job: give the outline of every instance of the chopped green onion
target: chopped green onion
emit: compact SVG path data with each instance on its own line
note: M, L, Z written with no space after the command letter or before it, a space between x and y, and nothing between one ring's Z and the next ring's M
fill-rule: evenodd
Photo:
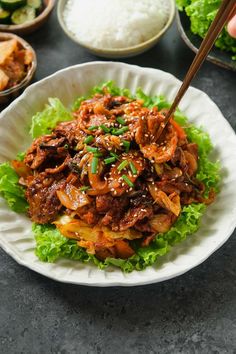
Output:
M99 129L98 128L98 126L91 126L87 129L91 131Z
M126 167L129 163L127 160L125 160L121 162L118 167L118 171L120 171Z
M132 164L134 163L130 161L129 163L131 171L133 175L137 175L137 170L134 164Z
M100 128L106 133L110 133L110 129L104 125L100 125Z
M112 163L116 161L116 158L115 157L112 157L104 159L104 163L107 164L108 164Z
M115 159L119 160L119 156L115 153L114 152L110 152L110 154L111 156L117 158Z
M65 144L64 147L64 149L69 149L69 145L67 144Z
M79 189L81 191L85 191L91 188L88 186L84 186Z
M92 174L96 174L97 173L97 169L99 160L98 157L93 157L91 164L91 172Z
M129 185L127 186L134 187L134 185L129 179L126 175L122 175L123 180Z
M85 144L87 144L91 143L94 139L94 137L90 135L86 137L84 141Z
M126 121L121 117L117 117L116 119L118 123L122 125L126 125Z
M96 152L92 154L94 155L92 156L98 157L102 157L103 156L101 152Z
M130 142L128 141L122 141L123 145L125 148L125 152L128 153L130 148Z
M86 146L86 150L89 152L95 153L98 152L98 148L94 147Z
M129 128L125 126L125 127L118 129L112 129L112 134L114 135L118 135L116 136L121 135L124 133L129 130Z

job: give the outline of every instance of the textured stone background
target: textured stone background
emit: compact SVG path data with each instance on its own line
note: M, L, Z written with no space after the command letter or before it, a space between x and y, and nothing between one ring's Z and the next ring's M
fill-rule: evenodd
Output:
M125 354L136 353L185 353L189 354L196 353L236 353L236 276L235 265L236 232L234 232L229 241L203 264L182 276L164 283L144 287L128 288L90 288L56 283L16 264L10 257L0 250L0 353L5 354L21 353L25 354L52 353L64 354L85 353ZM36 81L60 69L70 65L98 59L73 43L65 36L58 25L55 10L53 16L44 28L27 38L36 50L38 57L38 67ZM192 54L179 37L174 23L172 28L156 47L145 54L124 61L129 63L163 69L172 73L182 79L193 58ZM236 131L236 75L206 62L193 85L205 91L215 101Z

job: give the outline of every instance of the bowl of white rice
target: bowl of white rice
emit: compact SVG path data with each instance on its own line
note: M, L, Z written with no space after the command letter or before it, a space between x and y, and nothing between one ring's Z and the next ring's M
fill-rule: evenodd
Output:
M123 58L137 55L153 47L164 34L172 23L175 13L175 0L59 0L57 11L59 22L66 35L78 44L84 47L94 54L98 56L110 58Z

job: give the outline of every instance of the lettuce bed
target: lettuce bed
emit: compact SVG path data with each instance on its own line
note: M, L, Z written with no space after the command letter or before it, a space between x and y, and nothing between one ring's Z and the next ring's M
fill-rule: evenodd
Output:
M70 240L61 235L59 231L52 225L47 224L45 225L33 224L32 228L36 239L36 248L35 253L41 261L48 262L54 262L60 258L65 258L80 261L86 263L91 261L100 268L103 269L109 265L113 265L119 267L125 272L131 272L134 270L142 270L156 262L159 257L168 253L175 244L185 240L187 236L196 232L199 227L201 217L206 209L205 204L193 204L183 207L180 217L168 232L163 234L159 234L153 242L147 247L141 248L137 242L133 241L132 245L136 251L135 255L126 260L109 258L104 261L100 261L93 255L88 254L85 250L77 245L76 241ZM155 96L151 97L144 94L141 89L137 90L136 94L132 96L129 90L116 87L112 82L108 82L94 88L88 97L79 97L74 103L71 110L67 110L57 98L49 99L49 105L47 105L44 111L38 113L33 117L30 132L33 138L49 133L59 122L72 119L71 111L78 109L82 101L96 93L102 93L104 88L113 95L125 95L130 97L135 97L143 100L146 107L158 106L159 109L166 108L170 106L163 96ZM213 148L208 134L201 129L189 124L187 118L178 110L175 115L175 120L184 127L189 140L198 144L199 148L199 166L197 178L205 183L206 187L206 196L213 187L217 192L220 179L219 172L220 167L218 162L214 163L210 161L208 157ZM28 206L24 196L24 191L18 184L18 177L8 161L0 165L0 193L6 200L10 208L16 212L21 213L26 213ZM23 155L21 153L17 157L20 161Z

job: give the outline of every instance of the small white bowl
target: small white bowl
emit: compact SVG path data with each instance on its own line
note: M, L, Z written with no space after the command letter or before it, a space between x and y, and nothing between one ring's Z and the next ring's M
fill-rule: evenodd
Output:
M129 47L117 49L112 48L102 48L104 49L94 47L87 44L77 38L67 27L64 20L64 15L63 17L65 7L68 0L58 0L57 14L59 22L62 28L69 38L70 38L75 42L85 48L90 52L100 57L111 58L122 58L135 56L144 52L153 47L160 39L168 29L171 25L174 19L175 15L175 0L168 0L170 5L169 8L169 16L168 20L163 28L154 36L148 40L137 45Z

